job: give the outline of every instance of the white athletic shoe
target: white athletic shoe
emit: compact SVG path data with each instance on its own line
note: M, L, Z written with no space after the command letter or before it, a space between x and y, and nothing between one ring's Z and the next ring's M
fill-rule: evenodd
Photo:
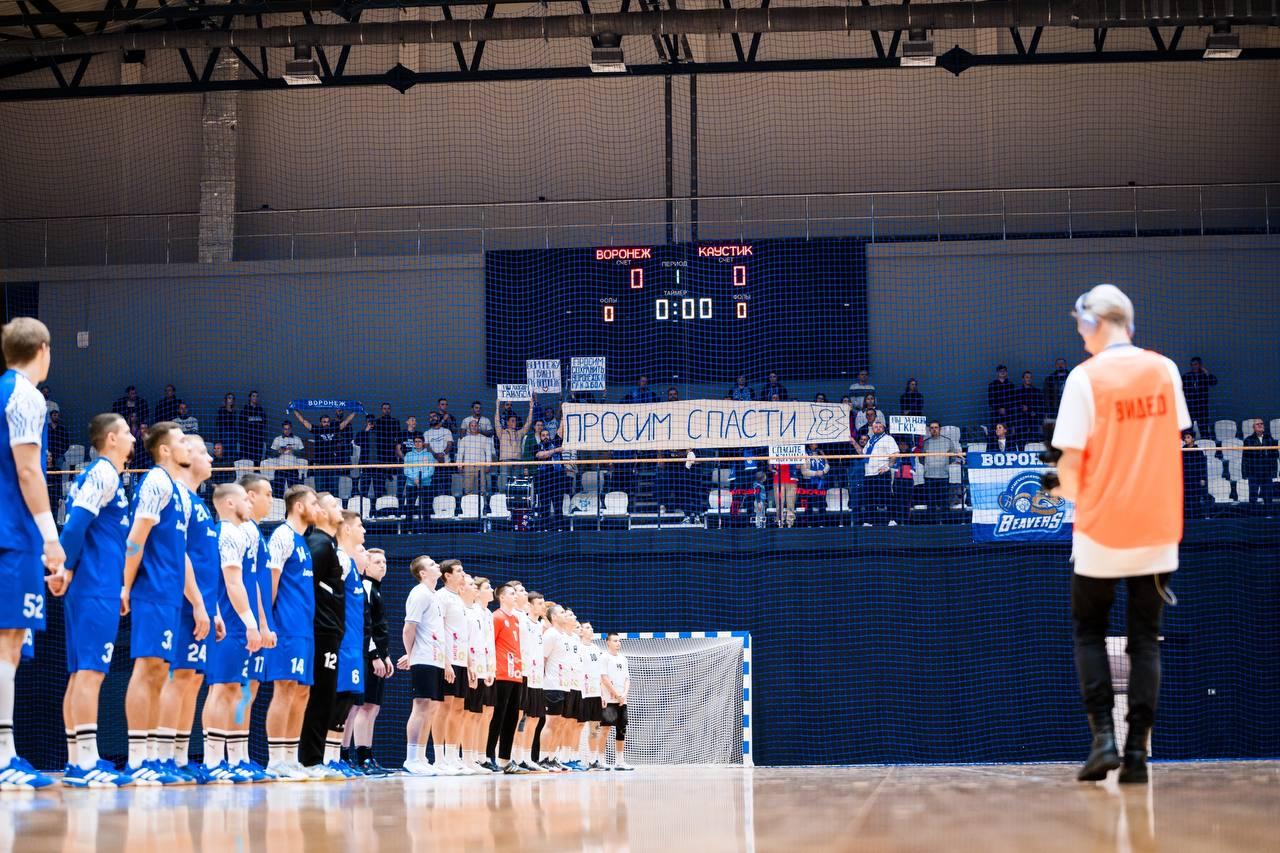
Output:
M430 765L434 771L436 776L447 777L464 775L462 769L446 760L440 760Z
M423 759L414 759L403 762L403 769L408 775L419 777L432 777L438 775L435 768Z
M635 768L624 761L620 761L613 765L613 770L620 771L633 771Z
M305 782L311 779L310 774L297 762L286 761L269 764L268 771L276 775L278 780L284 782Z

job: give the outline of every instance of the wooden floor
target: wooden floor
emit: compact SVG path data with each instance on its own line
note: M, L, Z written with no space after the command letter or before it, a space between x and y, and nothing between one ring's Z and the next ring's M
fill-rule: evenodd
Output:
M1073 782L1074 767L1061 765L808 768L653 767L626 773L501 778L409 779L255 786L0 794L0 853L115 851L134 853L297 853L319 851L635 851L981 851L1260 851L1280 849L1280 762L1156 764L1152 786L1120 788L1113 783L1083 785Z

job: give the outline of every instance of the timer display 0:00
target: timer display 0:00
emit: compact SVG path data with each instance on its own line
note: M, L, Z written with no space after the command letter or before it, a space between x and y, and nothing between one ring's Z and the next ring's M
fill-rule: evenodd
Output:
M713 319L712 298L683 298L679 301L678 314L679 319L689 320L696 319ZM677 309L675 300L657 299L655 303L655 319L662 321L672 319Z

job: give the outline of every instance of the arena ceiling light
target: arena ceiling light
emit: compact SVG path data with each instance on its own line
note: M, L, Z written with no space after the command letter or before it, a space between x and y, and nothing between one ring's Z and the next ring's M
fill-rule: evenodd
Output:
M1206 38L1206 48L1203 55L1203 59L1236 59L1241 55L1241 48L1239 35L1231 32L1230 25L1222 24L1215 24L1212 33Z
M908 38L902 49L900 63L901 67L932 67L936 65L937 60L934 50L934 44L924 29L911 29L908 34Z
M287 85L319 85L321 81L318 63L312 56L311 47L298 45L294 49L294 58L286 62L283 78Z
M589 66L591 71L597 73L621 73L627 71L620 44L621 36L611 33L606 33L592 38L592 46L591 57Z

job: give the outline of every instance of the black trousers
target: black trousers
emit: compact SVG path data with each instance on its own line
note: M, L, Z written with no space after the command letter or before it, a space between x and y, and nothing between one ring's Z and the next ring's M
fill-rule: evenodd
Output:
M1130 661L1127 720L1130 725L1150 727L1154 722L1161 676L1160 655L1158 640L1163 603L1159 588L1168 581L1169 574L1125 578L1127 597L1127 651ZM1119 579L1104 579L1087 577L1075 574L1072 583L1072 614L1074 626L1074 656L1085 708L1090 713L1110 714L1115 703L1106 643L1110 613Z
M486 745L486 755L491 761L499 757L505 760L510 760L519 713L522 688L522 683L500 680L494 680L495 693L494 710L489 729Z
M329 636L321 634L315 637L314 644L313 682L305 711L299 746L299 762L305 766L323 764L326 736L333 719L337 690L337 659L341 636Z

